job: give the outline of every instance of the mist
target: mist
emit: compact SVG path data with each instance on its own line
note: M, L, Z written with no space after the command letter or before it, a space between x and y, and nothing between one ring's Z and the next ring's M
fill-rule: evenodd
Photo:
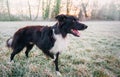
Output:
M54 20L54 17L59 14L75 15L76 16L82 21L93 20L120 20L120 0L13 0L0 0L0 21L14 21L21 20L19 21L32 20Z

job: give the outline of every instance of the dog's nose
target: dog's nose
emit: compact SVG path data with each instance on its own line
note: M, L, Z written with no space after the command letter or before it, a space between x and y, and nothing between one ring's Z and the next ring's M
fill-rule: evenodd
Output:
M88 26L85 25L84 28L86 29Z

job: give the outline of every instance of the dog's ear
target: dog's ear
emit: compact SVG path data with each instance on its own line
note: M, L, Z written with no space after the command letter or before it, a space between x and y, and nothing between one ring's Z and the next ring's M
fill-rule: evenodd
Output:
M55 18L60 22L64 21L67 17L66 15L62 14L61 15L57 15Z
M80 19L75 16L73 16L73 18L75 21Z

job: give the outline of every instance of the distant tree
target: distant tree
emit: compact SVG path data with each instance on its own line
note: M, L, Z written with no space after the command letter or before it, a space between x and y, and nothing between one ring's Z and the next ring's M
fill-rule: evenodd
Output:
M119 2L115 2L118 0L114 1L112 1L109 3L102 6L98 11L97 16L96 14L97 18L98 20L99 18L103 20L119 20L120 18L120 4L119 6L120 3Z
M42 0L42 16L43 20L44 18L45 10L44 12L45 8L45 0Z
M60 10L60 8L61 0L56 0L55 12L55 15L59 14Z
M61 0L55 0L55 6L53 8L51 16L52 18L59 14L60 10Z
M8 16L9 16L9 20L11 20L11 16L9 4L9 1L7 0L6 2L7 6Z
M87 12L88 1L85 3L80 4L82 5L82 7L85 17L88 17Z
M78 8L76 7L74 7L73 11L74 9L74 15L78 14L77 13Z
M97 19L98 17L98 9L99 7L98 0L94 0L96 1L93 1L91 9L92 9L91 14L91 19ZM99 15L101 15L100 13Z
M109 9L108 9L109 14L108 15L109 18L113 20L119 20L119 10L120 10L120 5L119 5L120 3L119 4L116 2L115 1L111 1L111 3L109 4ZM117 1L117 0L116 0ZM120 2L120 1L119 1ZM119 6L118 5L119 5Z
M50 8L51 0L47 0L46 3L46 5L43 11L44 11L43 14L43 19L48 19L50 14ZM44 2L44 1L43 0L43 2Z
M80 9L78 16L80 20L83 20L83 17L86 17L84 18L88 17L87 12L87 8L89 1L90 0L88 0L85 2L82 1L84 0L81 0Z
M4 5L4 1L2 0L0 0L0 12L1 14L4 10L5 11Z
M70 0L65 0L67 1L66 6L66 14L69 15L70 13L71 8L72 4L72 1Z
M32 20L31 8L30 1L28 0L28 5L29 15L29 19Z
M37 12L37 13L34 19L35 21L38 17L40 8L40 0L38 0Z
M78 15L78 17L81 21L83 18L83 13L81 7Z

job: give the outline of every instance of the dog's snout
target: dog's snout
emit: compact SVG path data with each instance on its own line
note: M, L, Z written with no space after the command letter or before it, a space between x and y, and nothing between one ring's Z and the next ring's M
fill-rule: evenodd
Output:
M85 25L84 28L86 29L88 26Z

